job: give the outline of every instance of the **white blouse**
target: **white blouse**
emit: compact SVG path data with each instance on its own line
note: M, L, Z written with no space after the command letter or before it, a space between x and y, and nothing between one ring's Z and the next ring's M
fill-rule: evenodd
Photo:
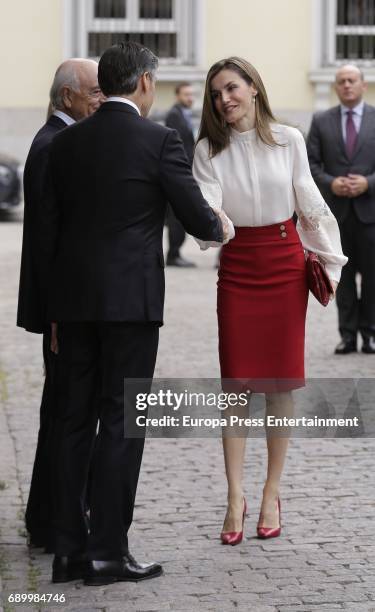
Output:
M332 280L339 281L342 267L348 261L342 252L339 229L335 218L323 198L311 175L303 135L295 128L279 124L272 124L272 131L276 141L286 146L268 146L259 139L255 129L242 133L231 129L230 145L210 160L207 139L200 140L196 147L193 166L193 173L205 198L214 209L222 208L234 225L239 227L264 226L279 223L291 218L295 210L298 216L297 230L304 248L317 254L325 264L327 272ZM208 248L216 243L201 243L201 248Z

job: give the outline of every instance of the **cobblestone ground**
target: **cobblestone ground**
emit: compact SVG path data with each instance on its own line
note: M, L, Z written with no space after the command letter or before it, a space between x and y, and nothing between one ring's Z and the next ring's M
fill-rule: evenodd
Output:
M84 587L79 581L60 586L50 584L51 556L27 549L23 519L36 441L42 378L41 338L14 327L22 226L19 220L0 222L0 511L1 515L0 550L0 579L4 592L64 593L67 601L58 608L47 604L43 609L85 610L157 612L163 610L285 612L352 610L358 612L375 611L374 549L374 440L366 439L296 439L292 441L282 486L283 532L280 539L261 542L254 537L265 467L264 439L248 440L245 480L249 509L244 542L235 548L221 546L218 537L225 510L226 493L220 442L216 439L152 439L147 442L138 492L135 519L130 538L131 548L138 558L163 562L165 572L164 577L138 584L122 584L98 588ZM190 240L184 251L200 265L197 270L167 270L166 326L162 330L156 375L166 377L216 377L218 373L216 338L214 252L202 254ZM373 377L375 357L361 355L333 357L332 350L337 340L335 305L326 311L311 299L308 318L307 369L309 376L348 377L352 376ZM4 611L13 607L4 602ZM31 610L30 605L16 608Z

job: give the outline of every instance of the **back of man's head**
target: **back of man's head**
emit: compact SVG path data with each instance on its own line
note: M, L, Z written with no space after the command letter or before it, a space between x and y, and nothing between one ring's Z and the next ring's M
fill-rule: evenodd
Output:
M145 73L149 73L153 76L158 66L158 58L147 48L135 42L128 41L111 47L104 52L99 62L98 77L100 87L103 93L107 96L112 96L116 95L120 96L129 95L135 92L140 77Z
M64 110L63 91L63 87L69 87L75 91L79 91L79 84L78 69L79 65L78 61L74 59L75 60L67 60L60 65L56 71L50 91L50 101L52 108L60 110Z

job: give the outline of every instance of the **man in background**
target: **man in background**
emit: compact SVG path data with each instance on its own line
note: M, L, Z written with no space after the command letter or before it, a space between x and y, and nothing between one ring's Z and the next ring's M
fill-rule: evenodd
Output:
M343 252L350 260L343 269L340 283L336 292L341 340L335 350L335 354L347 354L357 351L357 334L360 333L363 339L362 352L368 354L375 354L375 108L364 103L362 99L367 87L362 72L355 65L344 65L336 72L335 89L341 104L314 116L308 137L307 146L311 172L323 196L337 219L340 229ZM357 272L361 274L361 290L358 296L356 281Z
M53 418L54 404L52 389L54 374L54 355L51 351L51 328L45 324L45 316L37 278L38 258L38 243L40 235L41 205L46 179L50 145L55 135L60 131L79 120L87 117L97 110L104 99L99 87L97 78L98 66L95 61L75 58L66 61L57 69L50 92L50 103L47 121L34 138L26 161L24 175L24 217L22 253L17 320L17 325L30 332L43 334L43 353L45 368L45 380L40 410L40 427L30 490L26 513L26 525L31 545L50 549L52 545L52 536L50 523L51 513L50 480L50 462L51 426Z
M192 85L188 82L183 82L178 84L175 90L176 96L176 102L167 114L166 121L166 126L175 129L178 133L183 143L186 155L190 165L192 165L194 153L195 140L193 131L192 114L192 108L194 101L194 94ZM169 206L168 215L168 224L169 248L167 256L167 266L185 267L195 267L195 264L182 257L180 253L180 249L185 239L185 231L182 225L178 220Z

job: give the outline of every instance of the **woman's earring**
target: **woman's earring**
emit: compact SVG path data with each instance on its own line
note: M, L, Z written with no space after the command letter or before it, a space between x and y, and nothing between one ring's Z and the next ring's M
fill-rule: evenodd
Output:
M255 94L252 98L253 103L257 102L256 101L256 96Z

